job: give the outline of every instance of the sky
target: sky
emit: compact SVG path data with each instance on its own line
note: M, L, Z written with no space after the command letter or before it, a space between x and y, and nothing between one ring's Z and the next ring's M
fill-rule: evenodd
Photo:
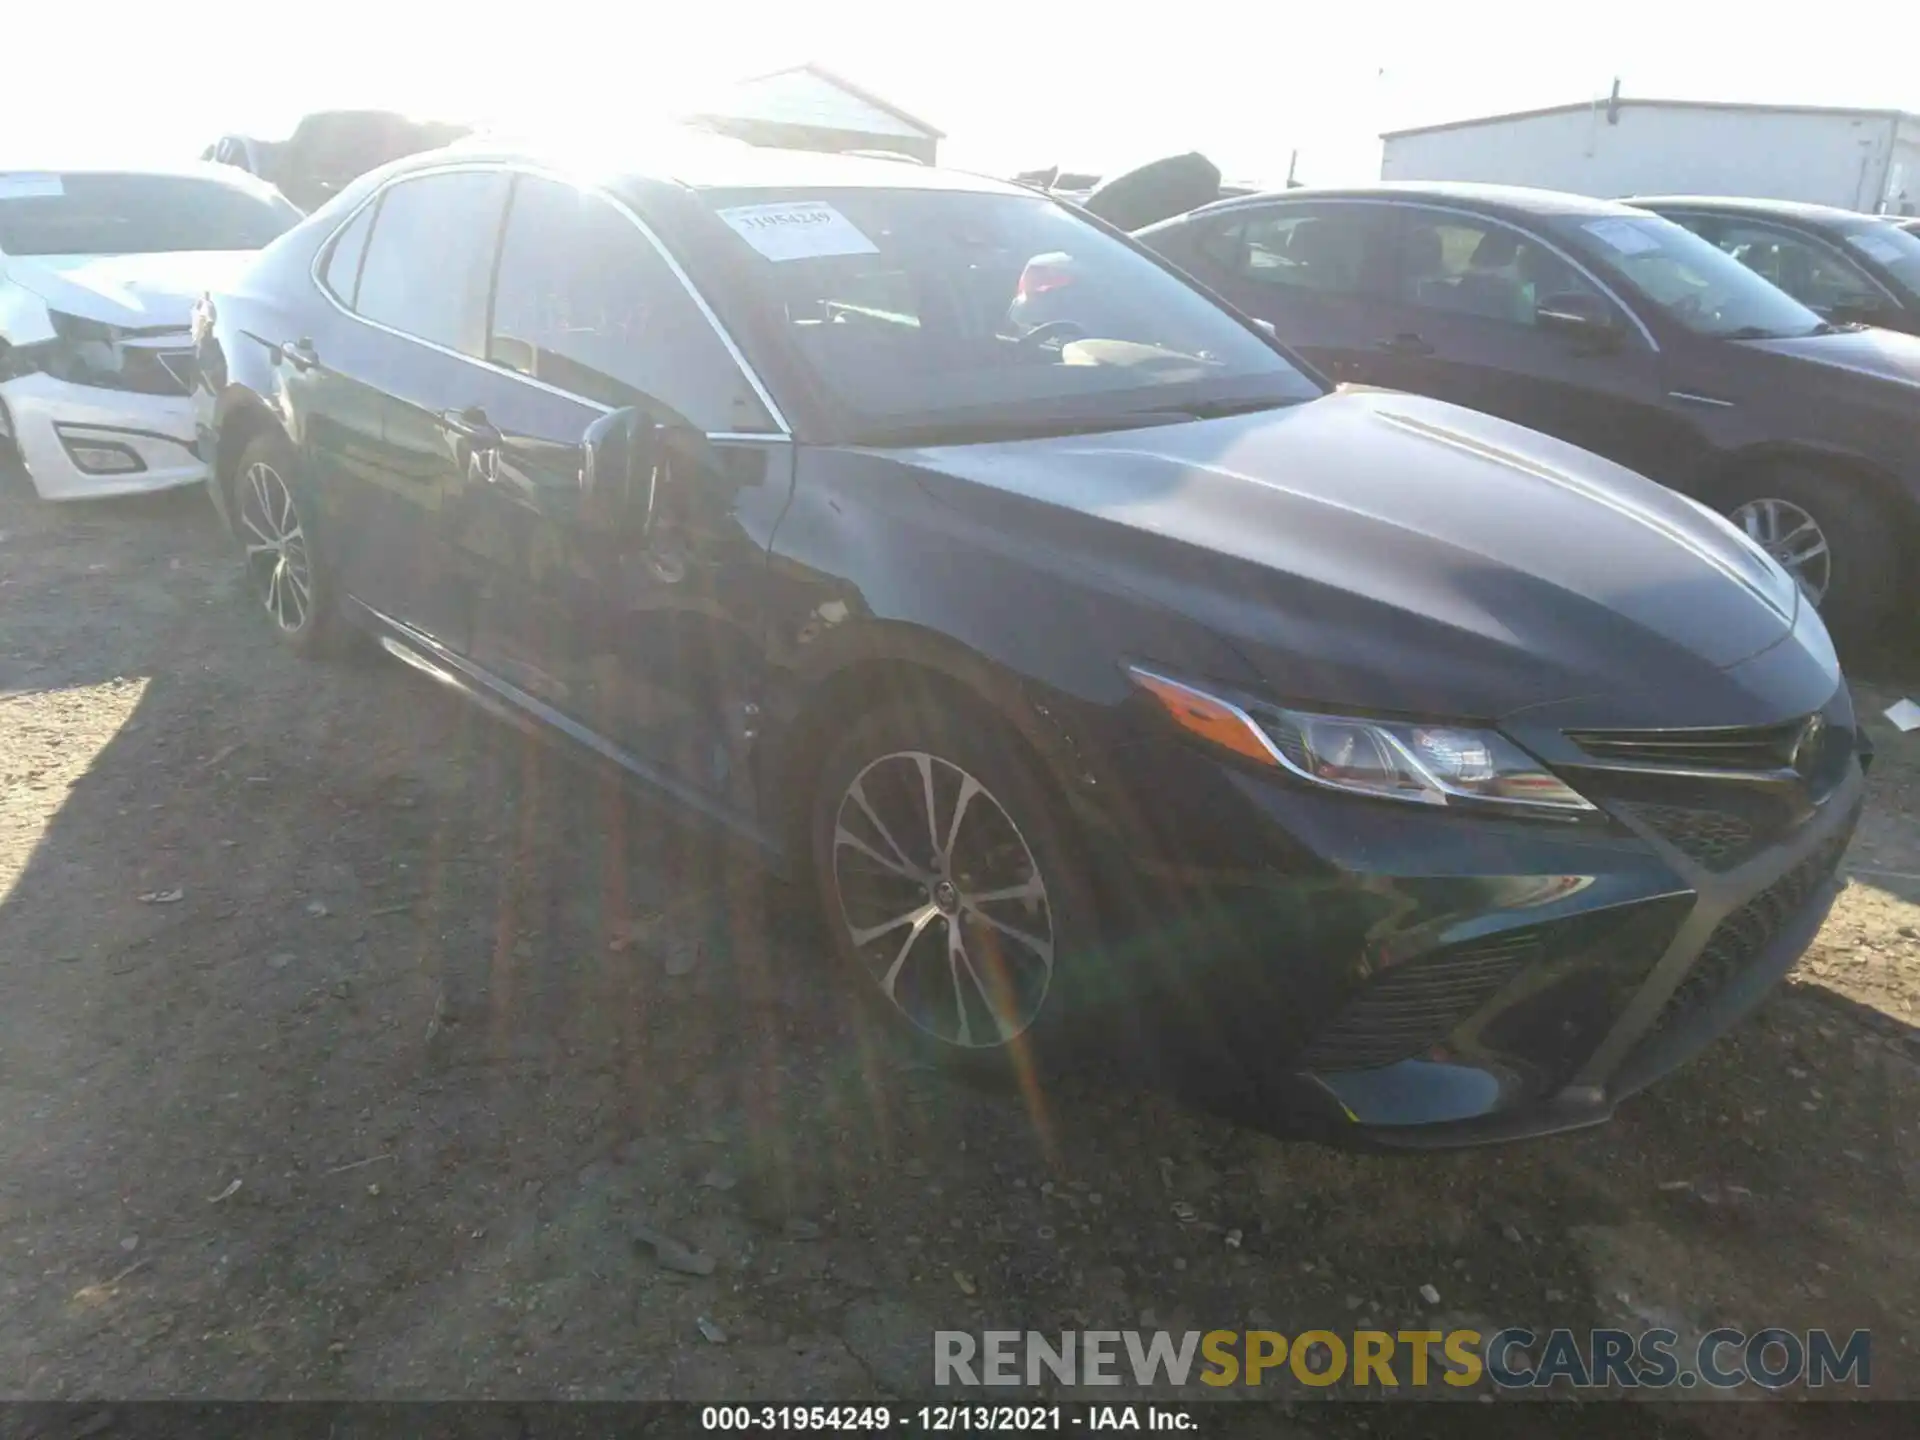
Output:
M5 19L6 78L0 85L0 166L190 159L223 132L283 139L307 110L378 106L429 118L517 127L646 125L709 101L730 80L813 59L946 131L942 162L997 175L1047 165L1106 172L1177 150L1201 149L1235 182L1279 184L1294 161L1305 184L1377 179L1381 130L1604 96L1617 76L1626 96L1920 109L1920 5L1911 0L1857 0L1825 10L1611 0L1608 4L1211 3L1171 20L1167 8L1045 0L876 4L868 0L716 0L672 9L596 0L449 3L337 0L276 8L256 0L197 0L186 6L13 0Z

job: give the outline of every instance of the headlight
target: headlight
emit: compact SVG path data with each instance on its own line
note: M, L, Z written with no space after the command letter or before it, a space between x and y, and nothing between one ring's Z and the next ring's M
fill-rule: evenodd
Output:
M1159 703L1173 721L1194 735L1249 760L1277 768L1323 788L1430 805L1474 804L1566 814L1595 811L1592 805L1521 748L1496 731L1470 727L1337 716L1228 700L1140 667L1128 667L1129 678Z
M103 379L110 380L120 375L124 364L120 330L104 323L51 310L48 316L59 337L48 370L59 378L85 383Z

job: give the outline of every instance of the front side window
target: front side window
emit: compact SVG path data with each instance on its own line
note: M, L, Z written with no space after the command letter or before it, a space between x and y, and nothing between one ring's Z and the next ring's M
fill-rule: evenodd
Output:
M1818 311L1871 308L1884 301L1879 289L1858 267L1812 239L1766 225L1730 220L1720 222L1708 236L1718 247L1779 288Z
M1605 303L1597 290L1580 272L1543 243L1519 231L1495 222L1411 209L1404 214L1399 275L1401 298L1406 304L1522 327L1536 326L1538 309L1550 298L1575 294Z
M20 256L141 254L200 251L242 251L262 248L297 223L302 213L275 191L192 176L91 173L77 174L0 172L0 253Z
M707 431L767 432L776 428L739 367L666 261L633 222L605 199L554 181L524 175L517 179L500 253L486 357L496 364L607 406L623 406L645 397L659 400Z
M1551 222L1554 233L1572 249L1680 326L1699 335L1729 339L1777 338L1815 333L1825 324L1818 315L1709 242L1676 223L1650 214L1564 215Z
M437 173L400 180L383 191L361 266L354 308L363 318L465 354L482 355L486 281L509 180L503 172L475 170Z
M1390 289L1389 214L1383 207L1352 205L1319 207L1289 206L1280 211L1252 214L1212 233L1202 242L1202 252L1243 281L1284 291L1335 296L1385 295Z
M1147 256L1041 196L904 186L787 191L758 189L703 192L715 220L713 232L766 318L751 339L774 338L785 352L777 371L796 363L811 373L839 438L883 440L934 431L981 439L1043 427L1092 428L1178 414L1268 407L1318 396L1320 388L1245 323Z
M1852 249L1876 263L1891 276L1894 282L1915 303L1920 304L1920 227L1908 228L1880 221L1861 224L1845 232L1845 243Z

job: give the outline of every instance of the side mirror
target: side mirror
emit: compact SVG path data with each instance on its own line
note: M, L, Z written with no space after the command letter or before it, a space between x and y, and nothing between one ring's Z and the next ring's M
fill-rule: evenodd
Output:
M1277 339L1277 330L1272 321L1258 317L1252 317L1252 324L1261 331L1270 339Z
M1868 294L1858 294L1843 298L1825 309L1826 318L1838 324L1877 324L1888 308L1880 297Z
M582 520L590 527L626 536L649 534L675 480L713 466L714 460L706 436L686 421L663 408L627 406L602 415L587 428L581 444L580 484Z
M1618 331L1612 311L1602 297L1585 291L1553 293L1542 298L1535 306L1535 320L1540 327L1599 348L1609 347L1618 340Z
M657 500L661 426L632 407L622 407L598 418L586 429L581 446L580 491L582 518L590 528L642 535L650 528Z

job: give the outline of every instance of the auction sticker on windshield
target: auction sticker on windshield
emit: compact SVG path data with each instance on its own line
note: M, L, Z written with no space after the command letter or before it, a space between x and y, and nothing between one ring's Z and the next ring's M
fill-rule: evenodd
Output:
M808 258L879 253L876 246L838 210L825 202L801 201L731 207L718 210L717 215L764 257L776 263Z
M1661 248L1658 238L1648 234L1636 221L1620 218L1610 218L1589 222L1582 228L1620 254L1630 256L1656 251Z

